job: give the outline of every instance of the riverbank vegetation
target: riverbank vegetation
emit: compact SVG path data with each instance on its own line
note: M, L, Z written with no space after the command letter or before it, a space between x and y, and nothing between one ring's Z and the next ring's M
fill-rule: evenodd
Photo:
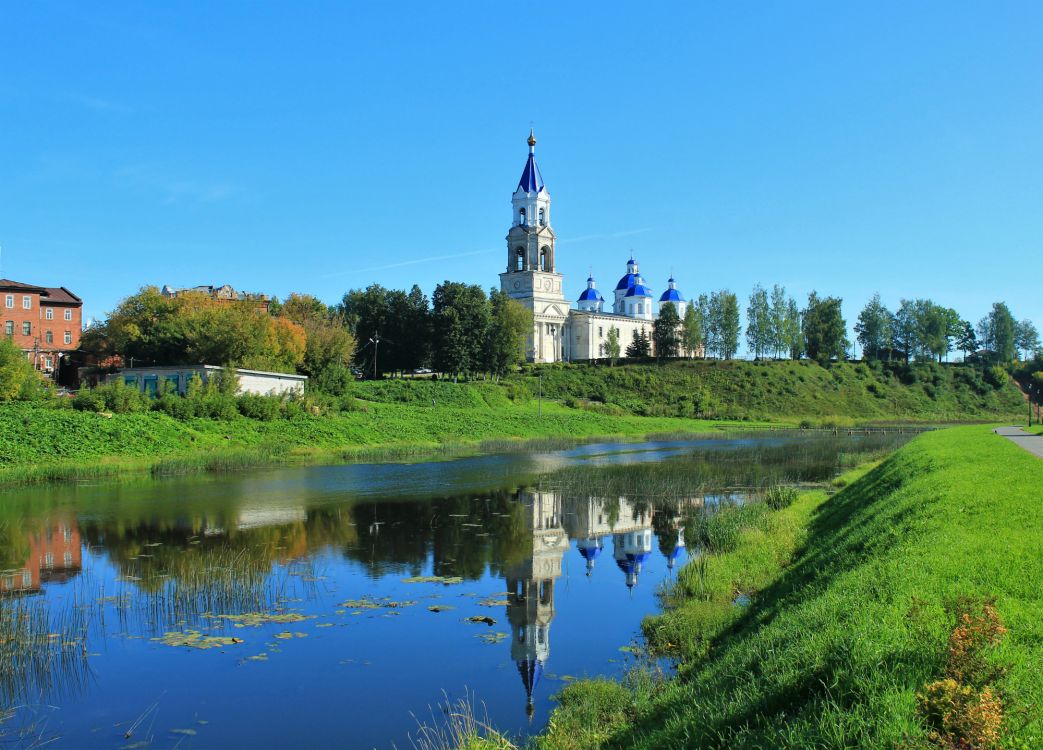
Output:
M777 512L748 513L734 544L719 552L706 550L681 570L676 584L664 593L665 612L644 622L649 651L678 661L677 677L668 680L639 669L623 684L602 680L573 682L563 690L546 732L534 741L543 750L601 747L638 748L679 747L908 747L1033 747L1043 742L1043 686L1037 672L1043 657L1043 597L1037 584L1043 575L1043 527L1038 492L1043 483L1043 463L982 427L964 427L924 434L878 465L841 477L838 493L808 492Z
M83 391L72 399L43 394L31 400L0 403L0 482L231 469L296 461L337 461L435 451L476 450L482 441L502 441L704 431L726 421L740 427L771 422L791 426L829 426L908 421L932 422L1020 419L1025 401L1006 371L992 366L881 363L821 365L803 362L685 362L620 366L552 365L529 367L505 378L459 382L411 378L355 382L346 396L318 392L292 397L235 396L231 377L193 385L187 398L166 392L153 399L117 383Z

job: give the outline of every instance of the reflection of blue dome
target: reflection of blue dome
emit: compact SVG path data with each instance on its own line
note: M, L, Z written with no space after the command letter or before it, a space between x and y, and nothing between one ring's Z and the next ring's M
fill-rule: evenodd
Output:
M628 553L626 556L628 560L638 564L642 564L647 561L650 555L650 551L644 551L636 554Z
M579 552L585 560L592 561L596 559L601 553L603 549L600 545L593 547L579 547Z
M685 549L684 545L677 544L674 548L670 554L665 556L669 560L675 560L680 556L681 551Z

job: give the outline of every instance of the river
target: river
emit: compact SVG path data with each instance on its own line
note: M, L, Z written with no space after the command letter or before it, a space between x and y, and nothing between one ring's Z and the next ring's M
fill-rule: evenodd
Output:
M6 746L69 748L409 748L419 722L438 724L443 701L470 695L480 717L519 738L545 726L555 692L574 677L623 674L643 617L658 610L656 592L689 558L684 536L685 518L725 503L747 501L751 488L774 482L825 481L855 456L887 448L885 438L845 437L822 439L769 433L641 443L593 443L562 450L521 452L424 463L390 463L273 469L230 475L9 489L0 496L0 693L4 708L0 739Z

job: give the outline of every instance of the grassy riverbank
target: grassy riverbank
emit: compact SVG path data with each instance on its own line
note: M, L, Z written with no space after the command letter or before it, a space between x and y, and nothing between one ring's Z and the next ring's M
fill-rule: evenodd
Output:
M928 722L945 723L916 697L933 693L926 687L954 674L953 653L962 653L956 613L968 611L972 623L987 622L989 600L1008 631L998 648L983 647L974 668L959 668L956 686L977 697L986 685L1003 703L970 700L946 725L987 738L998 724L1006 747L1035 747L1043 743L1043 684L1038 671L1043 659L1043 559L1042 462L982 427L964 427L922 435L877 466L843 477L839 493L806 492L791 506L742 531L739 543L732 551L704 556L686 565L666 599L666 611L644 624L651 648L680 660L678 677L662 682L638 670L625 684L602 680L575 682L564 689L547 731L534 742L544 750L572 748L747 747L935 747L927 740ZM731 604L739 593L753 597L747 608Z
M589 366L564 364L531 368L508 379L509 386L535 394L541 372L544 396L585 407L616 410L622 413L668 416L691 416L721 419L743 419L830 422L842 425L872 421L968 422L1015 418L1024 412L1023 396L1014 382L1002 368L959 364L913 363L834 363L825 368L810 360L794 361L683 361L652 365Z
M204 418L179 420L159 412L104 415L29 403L0 405L0 485L54 480L224 470L285 463L331 462L511 449L523 440L568 440L607 436L632 436L713 429L713 423L689 419L618 416L568 408L552 402L509 405L420 403L367 403L364 411L264 421L239 417L224 420Z

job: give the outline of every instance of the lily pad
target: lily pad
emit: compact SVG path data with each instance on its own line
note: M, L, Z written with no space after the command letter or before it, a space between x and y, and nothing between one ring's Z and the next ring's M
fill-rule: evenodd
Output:
M493 618L486 616L472 616L465 618L465 622L476 623L482 623L492 627L496 622Z
M456 608L451 605L431 605L426 608L432 612L437 613L454 609Z
M274 613L252 612L253 613L235 614L207 614L203 616L213 619L219 619L229 621L236 625L249 626L258 626L268 623L289 623L298 622L309 619L314 619L315 615L304 615L296 612Z
M444 585L459 584L463 582L462 577L456 576L415 576L401 579L403 583L440 583Z
M505 599L487 599L479 602L479 606L492 607L501 607L506 606L510 603Z
M243 643L243 639L233 637L217 636L204 636L200 631L188 630L184 632L167 632L161 637L157 637L150 639L170 646L183 646L201 649L207 649Z
M509 637L506 632L494 632L490 633L482 633L476 634L476 637L488 644L497 644Z

